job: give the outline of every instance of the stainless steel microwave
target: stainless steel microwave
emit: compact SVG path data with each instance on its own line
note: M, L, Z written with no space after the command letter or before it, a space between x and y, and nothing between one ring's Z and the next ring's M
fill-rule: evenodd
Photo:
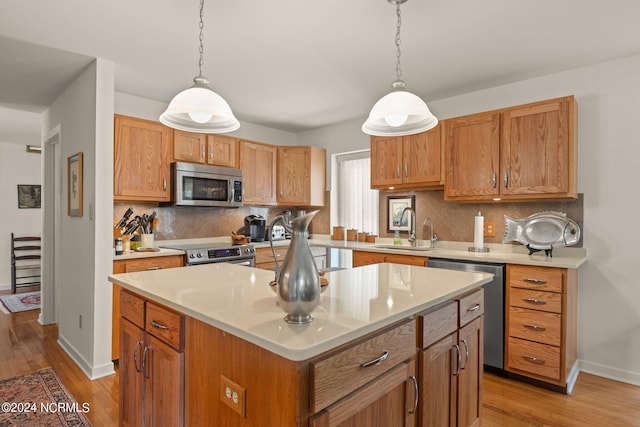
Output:
M182 162L174 162L171 170L172 180L172 204L180 206L209 206L238 207L243 205L243 186L242 173L240 169Z

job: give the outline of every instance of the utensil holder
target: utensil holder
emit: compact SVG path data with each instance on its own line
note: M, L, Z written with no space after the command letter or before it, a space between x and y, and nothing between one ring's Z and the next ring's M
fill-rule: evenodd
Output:
M155 245L154 240L154 234L141 234L140 237L140 247L145 248L154 248Z

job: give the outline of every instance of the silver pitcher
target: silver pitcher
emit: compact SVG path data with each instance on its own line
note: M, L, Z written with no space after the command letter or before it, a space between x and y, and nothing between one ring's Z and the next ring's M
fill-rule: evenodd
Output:
M292 238L281 266L276 265L276 273L275 280L277 284L277 296L279 305L287 314L284 319L287 323L303 324L314 320L310 313L319 305L320 295L320 283L319 274L308 241L309 234L308 229L310 222L319 211L314 211L307 214L291 219L291 228ZM277 217L272 223L276 223Z

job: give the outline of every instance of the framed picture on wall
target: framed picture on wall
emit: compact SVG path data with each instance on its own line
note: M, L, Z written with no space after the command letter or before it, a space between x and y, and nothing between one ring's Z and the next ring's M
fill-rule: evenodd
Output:
M77 216L81 217L83 214L83 204L82 200L83 194L83 156L82 151L73 155L68 158L68 216Z
M18 195L18 208L20 209L41 208L41 185L17 185Z
M393 232L398 231L403 232L407 232L411 229L412 215L412 211L407 211L403 216L402 214L405 208L409 207L415 209L415 196L387 196L387 216L388 226L387 228L388 232Z

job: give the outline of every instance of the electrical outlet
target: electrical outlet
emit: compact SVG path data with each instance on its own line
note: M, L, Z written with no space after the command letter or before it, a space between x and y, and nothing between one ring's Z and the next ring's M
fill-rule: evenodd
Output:
M246 389L222 375L220 377L220 400L244 418L246 418Z
M484 224L484 236L487 237L495 237L496 233L495 228L495 222L491 221L485 221Z

